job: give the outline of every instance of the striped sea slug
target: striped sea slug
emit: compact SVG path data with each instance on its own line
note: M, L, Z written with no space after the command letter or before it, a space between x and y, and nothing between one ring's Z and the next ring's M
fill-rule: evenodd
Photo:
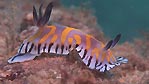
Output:
M86 64L90 69L95 69L101 72L107 71L114 67L119 65L122 63L127 63L128 60L126 58L122 57L114 57L110 48L112 48L116 45L119 40L121 36L121 34L118 34L115 38L115 39L110 41L105 45L101 42L97 40L93 37L90 35L86 34L81 31L77 29L66 26L56 24L48 26L47 23L50 17L53 5L52 3L49 3L46 9L44 14L42 14L42 4L39 9L39 13L38 15L34 6L33 7L33 17L35 25L34 27L38 28L37 32L28 38L24 40L19 49L17 54L9 59L8 62L9 63L22 62L30 60L33 60L36 56L40 56L42 52L49 53L53 53L63 55L67 55L72 51L70 50L76 49L80 57L82 62Z

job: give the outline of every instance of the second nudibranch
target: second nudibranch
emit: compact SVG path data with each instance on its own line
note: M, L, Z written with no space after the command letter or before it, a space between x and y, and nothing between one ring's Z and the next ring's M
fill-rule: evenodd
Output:
M54 53L64 55L68 55L71 51L72 49L76 49L82 61L91 69L95 69L101 72L103 72L109 70L115 66L117 66L121 64L122 63L127 63L128 60L126 58L122 57L114 57L110 48L112 48L116 45L119 40L121 36L121 34L118 34L115 38L115 39L110 41L105 45L101 42L97 40L93 37L90 35L84 33L77 29L69 27L56 24L50 26L46 25L50 17L53 5L52 4L50 2L46 9L44 15L42 13L42 5L40 6L38 16L35 7L33 7L33 15L34 21L36 26L32 26L38 28L37 32L33 35L25 40L24 41L21 45L18 51L17 55L16 55L12 57L8 60L8 63L22 62L30 60L33 60L36 56L40 56L42 52L49 53Z

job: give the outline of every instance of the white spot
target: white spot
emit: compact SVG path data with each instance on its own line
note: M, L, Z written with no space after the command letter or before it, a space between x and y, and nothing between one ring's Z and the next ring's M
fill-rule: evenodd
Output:
M45 52L48 53L48 45L46 45Z
M27 44L25 41L23 48L22 46L22 49L20 53L25 53L25 49Z
M53 44L50 50L50 53L57 53L55 51L56 47L56 46L57 45Z
M79 46L75 49L78 51L82 50L81 49L81 46Z
M105 66L103 66L100 70L100 72L104 72L105 70Z
M95 67L96 60L96 56L93 56L93 57L89 66L89 68L94 69Z
M89 60L85 58L84 57L83 61L87 66L88 61ZM86 55L85 57L87 57Z
M84 53L84 49L82 49L82 50L79 54L81 58L83 57Z
M69 52L68 48L66 51L66 47L64 47L63 52L62 54L67 55Z

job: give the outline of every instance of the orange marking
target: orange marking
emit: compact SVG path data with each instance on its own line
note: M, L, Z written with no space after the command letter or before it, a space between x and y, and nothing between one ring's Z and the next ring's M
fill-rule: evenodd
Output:
M104 61L105 57L108 58L106 57L107 53L105 51L101 51L102 55L101 58L101 62ZM104 50L103 49L105 46L101 41L100 44L101 45L100 50Z
M111 51L103 51L101 61L104 61L106 58L107 62L110 62L110 59L112 59L112 61L115 61L115 58L113 56Z
M99 55L100 51L99 48L94 48L92 51L91 56L94 56L95 53L96 56L96 60L98 60Z
M86 35L86 49L88 50L91 46L91 39L90 41L91 36L90 35Z
M44 31L41 29L39 29L33 36L29 38L29 41L32 41L39 37L42 33Z
M65 41L67 36L68 35L70 31L75 30L74 28L70 28L68 27L64 29L61 36L61 42L63 45Z
M111 58L110 54L108 57L107 55L107 61L110 62L110 56Z
M102 43L100 43L102 49L106 46Z
M55 34L54 34L50 42L50 43L54 43L57 39L58 36Z
M116 61L115 57L113 56L112 51L109 50L108 53L107 59L109 63L110 61L111 58L113 60L111 61Z
M116 60L114 56L111 57L112 61L116 62Z
M101 50L104 50L102 49L106 46L100 41L99 40L98 45L100 47L97 47Z
M46 41L47 40L49 36L55 33L56 27L54 26L49 26L47 27L51 29L49 33L44 35L40 40L39 43L42 43Z
M68 38L69 45L70 44L72 44L73 40L73 38Z
M81 37L80 36L75 34L74 37L75 41L76 39L76 44L81 44Z
M101 62L103 62L106 56L106 52L103 51L101 59Z
M110 62L110 60L112 57L112 53L109 49L108 52L107 61ZM113 59L112 60L113 62Z

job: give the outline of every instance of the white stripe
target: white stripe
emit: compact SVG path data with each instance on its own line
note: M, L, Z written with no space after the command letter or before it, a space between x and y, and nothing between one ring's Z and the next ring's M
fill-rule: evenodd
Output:
M89 66L89 68L94 69L95 69L96 57L97 56L93 56L91 60L91 62Z

